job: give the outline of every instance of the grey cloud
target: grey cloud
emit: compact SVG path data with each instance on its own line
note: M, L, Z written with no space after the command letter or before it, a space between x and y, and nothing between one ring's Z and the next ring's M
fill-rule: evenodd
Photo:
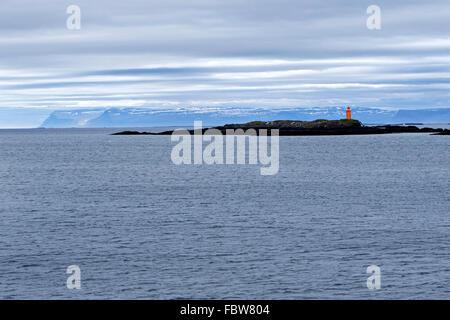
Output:
M66 29L66 7L74 2L57 0L25 1L2 0L0 13L0 107L51 106L57 108L87 106L91 100L93 106L104 105L116 100L118 107L122 103L141 103L150 106L155 98L181 105L235 103L273 106L277 103L300 106L308 104L325 105L335 102L355 102L364 106L413 107L448 106L450 43L448 39L450 4L446 1L375 1L382 9L382 30L372 31L366 29L366 9L373 1L332 0L328 1L256 0L130 1L76 0L82 11L82 30L72 31ZM358 84L333 87L326 84ZM252 66L255 61L268 62ZM233 65L234 59L242 62Z

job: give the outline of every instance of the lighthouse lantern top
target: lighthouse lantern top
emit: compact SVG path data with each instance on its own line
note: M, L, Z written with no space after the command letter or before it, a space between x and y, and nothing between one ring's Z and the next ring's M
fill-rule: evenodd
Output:
M346 119L351 119L351 110L349 106L348 105L346 112Z

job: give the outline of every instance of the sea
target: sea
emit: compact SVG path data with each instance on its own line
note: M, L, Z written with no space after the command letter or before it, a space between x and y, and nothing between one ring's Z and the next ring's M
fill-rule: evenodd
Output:
M5 299L450 299L450 137L420 133L373 135L280 137L279 172L274 175L260 175L260 165L175 165L171 160L171 151L175 144L168 136L115 136L110 134L125 129L0 129L0 298ZM77 266L80 271L80 289L68 289L68 266ZM377 266L378 287L369 289L368 282L374 275L367 270L369 266ZM137 128L150 131L156 128Z

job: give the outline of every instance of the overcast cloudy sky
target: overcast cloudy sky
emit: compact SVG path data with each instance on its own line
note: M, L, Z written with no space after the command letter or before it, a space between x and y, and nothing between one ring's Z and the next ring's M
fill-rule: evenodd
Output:
M24 125L39 123L43 116L56 109L73 108L142 106L152 108L239 106L277 107L338 106L347 104L366 107L405 108L450 107L450 0L427 1L301 0L166 0L162 1L60 0L0 0L0 117L6 118L21 115ZM373 3L381 8L381 30L368 30L366 8ZM81 9L81 30L67 30L68 5L78 5Z

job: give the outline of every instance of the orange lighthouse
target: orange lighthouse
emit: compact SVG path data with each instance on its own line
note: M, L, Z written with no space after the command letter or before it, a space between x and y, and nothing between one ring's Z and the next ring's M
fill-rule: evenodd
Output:
M346 112L346 119L351 119L351 110L349 106L348 105Z

